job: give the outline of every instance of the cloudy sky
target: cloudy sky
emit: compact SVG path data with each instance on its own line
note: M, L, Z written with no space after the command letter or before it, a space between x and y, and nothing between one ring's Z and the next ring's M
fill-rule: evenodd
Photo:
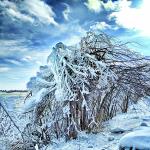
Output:
M145 55L150 55L150 21L149 17L150 11L150 0L8 0L0 0L0 89L25 89L28 81L30 77L35 75L40 65L46 64L46 58L49 54L52 48L57 42L62 41L67 45L71 45L79 42L80 38L85 35L86 31L93 30L98 31L102 31L110 35L114 36L123 41L130 41L137 42L140 44L135 46L135 49Z

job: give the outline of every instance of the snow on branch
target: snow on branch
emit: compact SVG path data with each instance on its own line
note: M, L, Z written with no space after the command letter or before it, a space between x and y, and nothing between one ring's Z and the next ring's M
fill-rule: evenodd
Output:
M128 43L123 43L114 39L103 33L97 34L89 31L86 36L82 38L78 46L67 46L60 42L53 48L47 59L47 65L41 67L36 77L32 77L27 85L33 94L27 101L25 104L26 109L34 108L35 110L37 120L45 124L51 124L52 132L58 139L60 135L64 135L65 128L67 128L74 122L74 126L79 130L87 130L92 125L96 129L98 128L101 122L111 118L119 111L126 112L128 107L129 101L136 101L141 97L148 95L150 87L149 81L150 73L150 65L149 61L139 54L129 49L127 45Z

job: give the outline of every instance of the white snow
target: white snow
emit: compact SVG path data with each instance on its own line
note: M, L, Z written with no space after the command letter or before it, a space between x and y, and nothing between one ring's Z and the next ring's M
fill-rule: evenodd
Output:
M124 146L134 146L141 149L148 150L150 149L148 146L149 146L150 140L150 105L149 100L145 101L140 101L136 104L132 104L128 112L128 113L121 114L117 114L117 116L107 122L104 123L103 127L101 132L97 134L88 134L84 132L79 132L79 138L76 140L72 140L66 143L63 138L52 142L56 142L51 145L40 150L117 150L119 149L119 145ZM120 128L125 130L125 133L121 134L113 134L112 135L111 130L115 128ZM46 92L46 90L45 89L41 89L41 90L38 94L37 99L38 97L37 102L41 101L40 100L40 96ZM149 126L147 127L143 127L139 125L143 122L144 122ZM67 113L68 106L65 107L63 111ZM5 143L2 143L1 139L0 138L0 143L3 147ZM24 125L23 124L22 121L20 119L20 124Z
M147 129L146 127L146 129L138 130L127 134L121 138L120 142L120 146L123 147L129 148L131 147L135 149L135 148L145 150L150 150L150 128Z
M65 117L66 113L68 116L70 112L70 108L68 103L67 105L63 107L63 113Z
M35 146L35 150L39 150L37 144Z
M86 106L84 107L88 108L88 107L85 99L83 99L82 103L82 107Z
M23 107L22 111L25 112L32 110L34 107L35 106L40 102L41 102L44 96L50 91L47 90L49 89L43 88L34 96L33 96L27 100L23 106Z
M119 143L123 144L125 145L129 143L132 144L136 139L138 145L135 145L139 148L143 148L142 146L145 146L144 150L149 150L150 148L146 147L147 142L150 143L150 127L143 127L139 125L144 121L149 125L150 125L150 108L147 102L148 101L144 101L140 100L137 104L132 104L130 108L128 113L121 114L117 114L114 118L104 123L103 127L101 132L97 134L88 134L84 132L79 132L79 138L76 140L72 140L66 143L63 139L56 140L54 144L48 146L46 150L119 150ZM124 133L119 133L117 134L111 133L111 129L119 128L124 129ZM131 140L132 136L134 139ZM111 138L113 140L108 140ZM130 140L127 139L130 138ZM120 141L121 138L121 143ZM133 145L128 145L131 146Z

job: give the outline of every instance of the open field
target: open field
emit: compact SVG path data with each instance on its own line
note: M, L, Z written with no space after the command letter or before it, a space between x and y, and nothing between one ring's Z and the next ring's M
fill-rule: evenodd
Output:
M8 109L12 111L13 110L15 110L20 107L21 103L22 104L25 97L27 93L28 92L13 92L9 93L0 91L0 102L2 102L7 108Z

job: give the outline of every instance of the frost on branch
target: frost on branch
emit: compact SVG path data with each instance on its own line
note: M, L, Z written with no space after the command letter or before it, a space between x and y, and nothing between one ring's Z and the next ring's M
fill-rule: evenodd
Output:
M49 129L49 134L57 138L64 136L71 138L75 135L68 131L72 125L73 132L76 133L82 130L88 130L92 131L91 126L96 127L96 132L100 129L102 122L114 116L119 111L126 112L130 101L134 101L141 97L145 96L150 87L149 86L149 65L148 61L138 54L132 51L127 47L127 43L119 42L104 34L97 34L90 32L88 32L86 37L82 38L78 46L67 46L60 42L53 48L47 59L47 66L40 66L40 71L38 72L36 77L31 78L27 86L32 91L33 95L25 101L25 112L31 111L34 113L33 118L35 126L41 126L42 131L45 127Z

